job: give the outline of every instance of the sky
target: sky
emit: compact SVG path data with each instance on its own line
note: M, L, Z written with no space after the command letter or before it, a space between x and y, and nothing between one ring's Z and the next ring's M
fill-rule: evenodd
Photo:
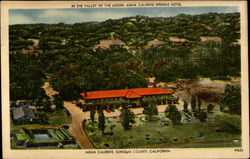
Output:
M225 7L163 7L155 8L157 7L147 8L92 8L70 9L11 9L9 12L9 24L23 24L46 23L50 23L50 24L63 22L61 23L71 24L84 22L95 21L99 22L104 21L108 19L117 19L125 17L129 17L139 15L151 17L168 17L175 16L179 14L189 14L193 15L196 14L200 14L212 12L221 13L228 13L239 12L238 7L230 7Z

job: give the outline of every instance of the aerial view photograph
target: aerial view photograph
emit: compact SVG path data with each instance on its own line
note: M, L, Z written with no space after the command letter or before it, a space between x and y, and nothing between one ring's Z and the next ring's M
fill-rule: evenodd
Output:
M158 148L242 148L242 132L241 49L241 28L240 11L238 6L198 6L196 7L150 7L128 8L83 8L9 9L8 13L9 61L9 85L10 145L12 150L63 149L115 149Z

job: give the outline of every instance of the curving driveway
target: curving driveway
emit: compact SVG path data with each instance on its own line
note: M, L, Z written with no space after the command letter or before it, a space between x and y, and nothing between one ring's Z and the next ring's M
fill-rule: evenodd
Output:
M79 107L78 107L74 104L70 102L64 102L64 107L68 110L71 115L71 121L69 125L69 132L75 137L79 144L80 144L81 148L86 149L93 149L95 148L91 141L89 139L82 127L82 122L85 118L86 120L86 113L82 112Z

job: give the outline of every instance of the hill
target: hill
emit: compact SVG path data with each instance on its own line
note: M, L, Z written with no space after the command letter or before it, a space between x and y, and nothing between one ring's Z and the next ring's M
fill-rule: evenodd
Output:
M194 79L198 77L209 77L213 79L226 79L232 76L240 76L240 44L238 40L240 37L240 17L239 13L229 13L225 14L211 13L198 15L187 15L183 14L173 17L148 17L144 16L126 17L114 20L110 19L103 22L88 22L72 24L28 24L10 25L9 29L10 45L10 75L11 99L29 99L44 98L44 93L41 87L45 81L49 81L55 90L59 91L62 96L66 99L73 99L78 97L79 93L83 91L113 89L147 87L145 77L151 76L155 76L157 81L174 81L178 79ZM29 39L34 39L40 43L34 44L34 40Z

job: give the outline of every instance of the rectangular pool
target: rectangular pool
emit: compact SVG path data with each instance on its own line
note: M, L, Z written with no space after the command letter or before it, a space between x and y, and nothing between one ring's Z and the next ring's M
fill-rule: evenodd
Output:
M34 134L35 138L35 139L44 140L50 139L49 135L47 134Z

